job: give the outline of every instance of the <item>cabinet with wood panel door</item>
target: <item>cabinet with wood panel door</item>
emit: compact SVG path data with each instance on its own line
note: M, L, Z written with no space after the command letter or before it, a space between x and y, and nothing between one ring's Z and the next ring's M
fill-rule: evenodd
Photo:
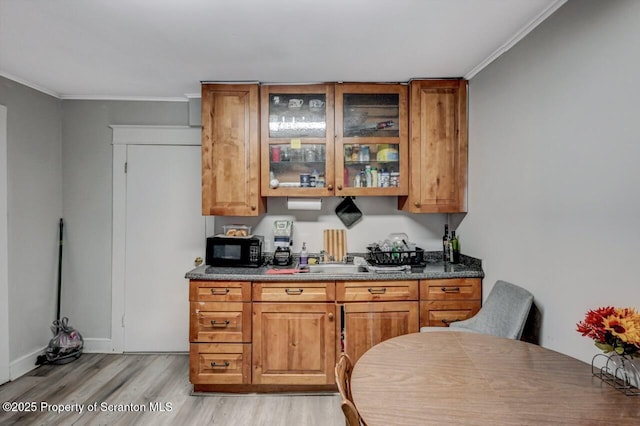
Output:
M221 384L251 384L251 288L249 282L199 281L191 280L189 294L190 312L190 380L196 391L200 385Z
M414 80L410 82L409 167L409 195L398 197L398 209L415 213L442 213L467 212L467 164L468 160L467 121L467 80Z
M401 335L419 331L418 281L336 281L336 298L340 315L340 320L337 325L337 334L340 338L338 349L348 354L354 363L371 347L387 339Z
M205 84L201 87L202 95L202 215L257 216L266 211L266 200L260 196L260 188L259 91L259 84Z
M451 279L420 280L420 327L426 326L447 327L450 323L466 319L475 315L481 309L482 289L480 278L457 278Z
M331 282L303 282L261 283L253 283L253 383L257 385L335 385L334 368L336 359L335 344L335 284Z

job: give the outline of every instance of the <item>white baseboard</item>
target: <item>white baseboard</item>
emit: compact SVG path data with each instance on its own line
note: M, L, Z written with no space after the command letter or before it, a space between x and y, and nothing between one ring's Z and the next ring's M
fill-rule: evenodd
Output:
M11 382L12 381L24 375L37 367L36 362L38 356L44 354L47 348L46 346L23 356L11 362L10 361L9 373ZM84 344L83 353L112 353L113 351L111 339L103 338L90 338L88 339L84 339Z
M10 362L10 380L12 381L18 378L32 370L36 368L36 361L38 356L44 354L47 346L23 356L14 361Z
M113 353L113 347L112 342L110 338L85 338L83 352L90 353Z

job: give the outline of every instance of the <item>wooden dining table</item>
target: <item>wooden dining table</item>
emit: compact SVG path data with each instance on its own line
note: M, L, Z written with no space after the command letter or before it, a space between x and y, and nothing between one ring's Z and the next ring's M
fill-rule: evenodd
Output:
M364 353L356 363L351 378L351 388L354 402L364 422L369 426L436 425L640 425L640 397L626 395L593 376L590 364L542 347L521 341L473 333L443 331L402 335L379 343Z

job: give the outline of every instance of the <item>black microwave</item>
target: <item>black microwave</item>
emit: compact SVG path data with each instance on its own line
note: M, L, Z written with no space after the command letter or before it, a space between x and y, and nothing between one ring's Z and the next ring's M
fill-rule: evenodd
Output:
M263 243L263 236L238 237L212 236L207 238L206 251L206 264L210 266L235 267L260 267L263 263L263 255L262 251Z

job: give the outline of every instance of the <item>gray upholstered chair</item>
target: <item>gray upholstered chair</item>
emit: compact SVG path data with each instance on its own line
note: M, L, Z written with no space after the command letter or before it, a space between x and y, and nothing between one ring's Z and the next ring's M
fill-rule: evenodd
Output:
M420 332L439 331L468 331L520 340L533 300L533 296L529 291L510 283L498 280L495 284L479 312L474 316L468 319L451 323L448 328L442 327L421 327Z

